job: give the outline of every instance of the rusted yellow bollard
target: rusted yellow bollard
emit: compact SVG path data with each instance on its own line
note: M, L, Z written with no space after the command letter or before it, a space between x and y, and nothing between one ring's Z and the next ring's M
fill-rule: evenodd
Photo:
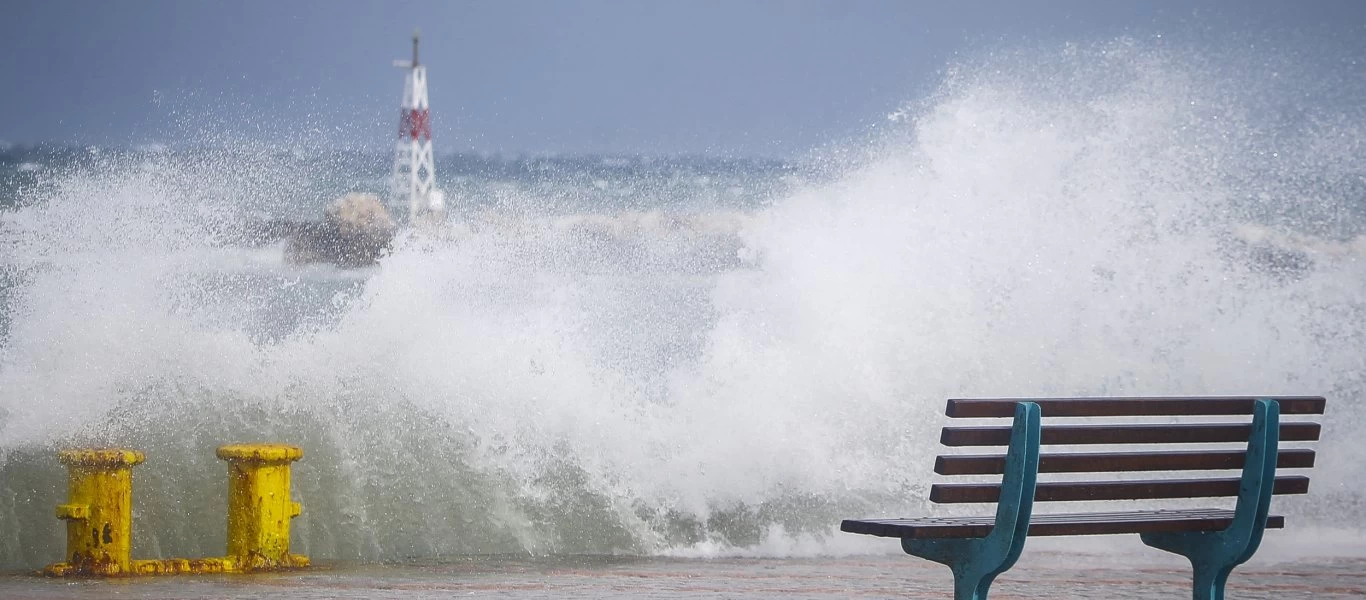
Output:
M58 452L59 460L68 467L68 501L56 508L56 517L67 521L67 562L49 565L44 572L54 576L79 575L117 575L129 573L132 523L131 468L144 461L144 455L139 451L124 449L69 449Z
M229 463L229 481L227 555L224 560L223 571L242 571L301 567L309 565L308 557L289 553L290 521L301 513L301 506L290 498L290 463L301 458L303 453L300 447L278 444L233 444L219 447L216 455Z

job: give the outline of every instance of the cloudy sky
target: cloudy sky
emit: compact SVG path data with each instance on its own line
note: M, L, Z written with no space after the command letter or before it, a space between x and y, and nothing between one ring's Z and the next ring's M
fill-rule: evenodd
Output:
M1157 35L1187 39L1234 34L1274 39L1282 34L1331 36L1346 45L1366 44L1366 1L1012 1L990 2L796 0L371 2L327 0L216 2L189 0L4 0L0 13L0 141L127 145L238 137L346 147L387 147L396 122L402 75L390 62L407 55L411 31L421 28L439 147L447 151L498 153L690 153L783 156L866 131L900 105L932 90L943 68L956 58L1001 45L1076 42Z

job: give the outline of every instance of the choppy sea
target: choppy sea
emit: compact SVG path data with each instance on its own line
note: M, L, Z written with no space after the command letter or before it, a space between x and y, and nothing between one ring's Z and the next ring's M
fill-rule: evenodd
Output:
M840 518L907 515L933 510L926 500L945 397L1197 394L1315 394L1329 398L1310 494L1276 500L1291 525L1266 540L1294 550L1255 560L1239 597L1284 597L1286 578L1361 595L1366 468L1357 458L1366 404L1366 116L1362 78L1326 78L1279 61L1210 56L1124 39L1088 45L987 54L947 67L936 90L893 111L878 130L791 158L441 155L436 176L452 210L442 234L404 230L377 266L359 269L287 263L281 241L256 235L263 221L316 218L328 202L349 191L384 193L389 155L245 142L136 148L9 146L0 151L0 572L0 596L306 595L379 597L389 593L551 596L887 596L948 590L948 574L895 555L898 544L837 533ZM135 557L207 556L223 552L223 468L212 452L221 443L256 440L296 443L306 450L295 471L294 549L330 566L311 574L174 583L58 583L18 576L61 557L65 531L52 515L66 488L55 450L77 444L141 448L148 461L135 469ZM1185 589L1179 563L1141 567L1152 553L1130 538L1101 538L1024 561L1016 592L1051 597L1056 584L1083 597L1094 578L1136 583L1135 597Z

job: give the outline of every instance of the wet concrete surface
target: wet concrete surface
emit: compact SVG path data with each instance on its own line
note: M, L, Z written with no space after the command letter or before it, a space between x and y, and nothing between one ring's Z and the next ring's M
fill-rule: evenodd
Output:
M951 598L951 577L946 567L904 556L883 555L823 558L640 558L576 556L532 559L516 557L471 557L424 564L365 565L323 561L318 567L304 572L227 576L177 576L95 580L63 580L13 573L0 577L0 598L14 600L60 598L126 598L149 599L196 598L583 598ZM1082 552L1047 551L1026 553L1015 568L1000 577L992 589L992 599L1071 598L1166 599L1189 597L1189 569L1178 560L1155 554L1093 554ZM1229 600L1366 598L1366 556L1295 556L1283 553L1253 561L1235 571L1227 590Z

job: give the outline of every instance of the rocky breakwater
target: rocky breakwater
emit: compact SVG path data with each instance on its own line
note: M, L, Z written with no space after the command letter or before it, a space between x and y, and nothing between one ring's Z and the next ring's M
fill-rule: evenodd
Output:
M345 267L360 267L374 264L391 243L397 228L389 213L378 197L372 194L353 193L340 198L327 207L321 222L299 223L289 235L285 255L287 261L297 264L323 262Z

